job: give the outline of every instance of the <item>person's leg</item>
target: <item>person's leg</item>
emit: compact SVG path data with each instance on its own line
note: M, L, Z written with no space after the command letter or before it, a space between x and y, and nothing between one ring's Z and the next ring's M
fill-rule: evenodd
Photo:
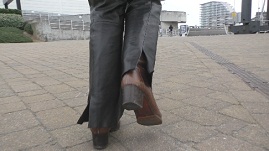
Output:
M128 110L135 110L136 115L138 123L144 125L156 125L162 123L161 117L161 113L160 113L152 93L151 87L152 83L152 76L154 69L157 43L159 26L160 20L161 4L160 0L132 0L127 8L125 24L125 32L123 52L123 76L121 85L122 89L123 103L123 107Z
M105 148L107 144L108 132L111 128L117 125L122 113L122 108L120 104L120 93L121 71L121 54L123 37L124 21L124 17L126 6L126 0L89 0L91 8L90 47L90 91L88 99L88 105L77 123L81 124L88 121L88 127L92 130L95 148L100 149Z
M160 0L130 0L129 5L126 12L125 29L124 43L123 52L123 74L130 70L135 69L142 52L144 52L147 60L147 69L149 73L152 73L154 70L156 51L157 44L158 34L160 19L161 8L161 4Z

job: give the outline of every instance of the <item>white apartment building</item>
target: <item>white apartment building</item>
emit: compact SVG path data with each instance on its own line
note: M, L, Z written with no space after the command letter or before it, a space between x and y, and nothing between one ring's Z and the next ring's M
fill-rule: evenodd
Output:
M223 27L223 24L232 24L233 22L232 14L234 11L234 9L229 3L225 2L216 1L212 1L210 2L209 2L201 4L201 17L200 15L201 26L210 27Z

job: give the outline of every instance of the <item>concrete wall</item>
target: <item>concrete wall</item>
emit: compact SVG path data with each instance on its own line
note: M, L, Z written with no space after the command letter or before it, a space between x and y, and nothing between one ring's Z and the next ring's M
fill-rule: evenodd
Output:
M66 40L85 40L89 39L90 35L90 31L78 30L72 30L56 29L52 29L48 21L40 21L42 22L37 22L32 24L32 25L34 32L34 36L39 39L45 41Z
M187 19L186 21L186 12L176 11L162 11L161 14L161 22L175 22L182 23L186 23Z
M203 36L218 35L226 35L226 33L225 29L211 29L195 28L190 28L188 35L189 36Z
M161 14L160 18L161 22L175 22L182 23L186 23L186 12L176 11L162 11Z

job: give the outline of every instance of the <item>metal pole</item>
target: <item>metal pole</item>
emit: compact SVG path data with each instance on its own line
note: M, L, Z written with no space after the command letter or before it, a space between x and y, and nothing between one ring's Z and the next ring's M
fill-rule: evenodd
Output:
M59 18L59 29L61 29L61 22Z
M269 27L269 0L267 2L267 21Z
M17 5L17 9L20 10L21 10L21 4L20 0L16 0Z
M8 4L6 3L7 4L3 4L5 5L5 9L8 9Z
M252 0L242 0L242 8L241 13L242 11L241 21L242 23L247 24L251 22L251 14Z
M83 32L85 28L84 27L84 20L82 20L83 26Z

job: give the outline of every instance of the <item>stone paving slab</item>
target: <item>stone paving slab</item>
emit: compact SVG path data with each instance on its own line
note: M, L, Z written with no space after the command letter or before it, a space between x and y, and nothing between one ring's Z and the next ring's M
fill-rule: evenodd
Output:
M121 120L121 130L110 134L109 146L106 150L116 150L120 151L135 150L152 150L209 151L213 150L218 151L269 151L269 98L248 86L244 81L194 47L190 43L195 43L226 59L230 62L262 78L265 83L269 83L269 42L268 44L269 34L257 34L253 35L218 36L198 37L163 37L159 38L157 57L153 83L153 89L155 97L163 116L163 125L148 127L137 125L135 116L132 111L126 111ZM87 102L89 67L88 41L59 41L55 42L48 42L17 44L0 44L0 151L14 151L18 150L31 151L76 151L93 150L91 133L86 124L81 126L76 124L78 118L84 109Z

